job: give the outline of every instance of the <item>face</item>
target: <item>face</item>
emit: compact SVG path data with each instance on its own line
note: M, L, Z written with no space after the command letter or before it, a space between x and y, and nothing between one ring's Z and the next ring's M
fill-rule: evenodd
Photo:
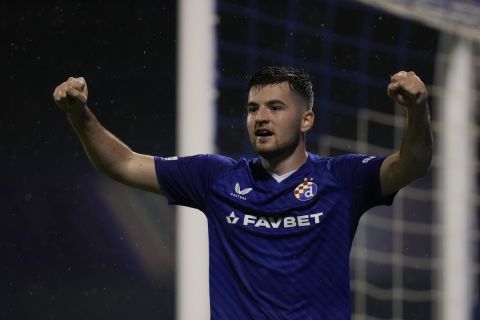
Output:
M304 133L310 129L313 124L313 112L306 107L306 101L292 91L287 81L279 84L271 85L260 88L252 88L249 93L247 107L247 127L250 141L255 151L264 158L270 158L284 155L288 156L300 147L304 148L303 139Z

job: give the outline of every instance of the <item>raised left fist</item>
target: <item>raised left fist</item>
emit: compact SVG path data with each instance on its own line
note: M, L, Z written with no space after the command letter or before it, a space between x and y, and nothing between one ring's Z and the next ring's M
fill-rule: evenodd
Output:
M410 71L409 72L401 71L391 76L391 81L387 88L387 92L389 96L401 105L409 108L417 106L426 106L428 94L425 84L422 81L414 72Z

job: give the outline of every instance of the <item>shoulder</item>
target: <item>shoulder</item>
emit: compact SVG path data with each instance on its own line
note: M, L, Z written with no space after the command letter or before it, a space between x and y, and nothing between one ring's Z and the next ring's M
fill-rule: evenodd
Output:
M355 165L366 164L372 161L375 162L379 160L383 161L383 157L379 157L372 155L363 154L355 153L346 153L338 156L330 157L328 159L327 167L330 169L335 166L342 165Z
M318 168L322 168L323 169L327 167L329 162L332 158L333 157L322 156L312 153L309 152L308 154L309 162L311 162L314 167L318 169Z
M218 165L228 167L234 167L239 164L238 163L239 161L233 159L227 156L215 154L201 154L196 156L197 158L209 163L209 164L214 165Z
M253 176L263 176L266 172L261 164L261 161L259 157L255 157L249 158L241 157L237 159L233 159L228 157L215 155L217 177L226 178L230 176L235 177L235 179L242 177L248 179Z
M238 165L238 161L235 160L226 156L211 154L196 154L198 155L186 156L160 157L161 156L155 156L155 165L158 173L164 173L182 173L197 176L202 176L210 179Z
M341 172L347 172L350 174L359 174L358 170L362 171L365 168L379 168L385 157L365 154L357 153L348 153L335 156L330 156L326 157L313 154L309 153L309 157L317 170L327 170L337 174Z
M333 157L320 156L320 155L309 152L308 153L308 158L315 164L319 164L327 162L328 160L332 158Z
M160 162L180 162L188 164L195 164L195 163L207 165L235 166L238 162L233 159L226 156L211 154L196 154L198 155L186 156L179 156L165 157L155 156L155 161Z

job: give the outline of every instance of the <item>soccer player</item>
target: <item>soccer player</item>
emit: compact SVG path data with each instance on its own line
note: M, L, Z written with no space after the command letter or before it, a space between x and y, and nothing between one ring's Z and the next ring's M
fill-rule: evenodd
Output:
M204 212L208 221L210 256L210 295L212 319L283 319L288 320L351 319L349 256L352 241L360 218L365 211L374 206L391 204L396 191L428 172L432 155L432 138L426 86L414 72L399 72L392 76L387 89L387 94L406 109L405 129L400 150L386 158L352 153L334 157L325 157L306 152L305 135L314 123L312 83L309 76L302 71L291 67L266 67L257 72L249 81L246 124L251 143L259 158L235 160L224 156L210 154L167 158L135 153L101 125L87 106L87 84L83 78L70 78L56 88L53 95L56 103L66 114L90 160L97 169L118 181L131 186L165 195L170 203L196 208Z

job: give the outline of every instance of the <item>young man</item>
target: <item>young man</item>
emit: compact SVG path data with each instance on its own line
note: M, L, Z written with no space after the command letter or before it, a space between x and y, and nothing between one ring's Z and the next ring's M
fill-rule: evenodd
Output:
M208 221L210 250L210 275L211 319L351 319L351 308L349 279L349 254L353 237L361 215L368 209L376 205L391 204L396 191L426 173L429 169L432 153L432 139L425 84L412 72L400 72L392 76L387 91L394 100L406 108L406 124L401 150L387 158L353 154L334 157L323 157L306 152L305 135L314 122L312 85L309 76L299 70L288 67L268 67L262 69L250 79L247 107L247 125L250 141L259 158L236 160L217 155L201 155L179 158L166 158L137 154L101 126L87 106L87 86L83 78L70 78L55 89L54 100L66 114L94 166L102 172L123 183L138 188L164 194L170 203L197 208L204 212Z

